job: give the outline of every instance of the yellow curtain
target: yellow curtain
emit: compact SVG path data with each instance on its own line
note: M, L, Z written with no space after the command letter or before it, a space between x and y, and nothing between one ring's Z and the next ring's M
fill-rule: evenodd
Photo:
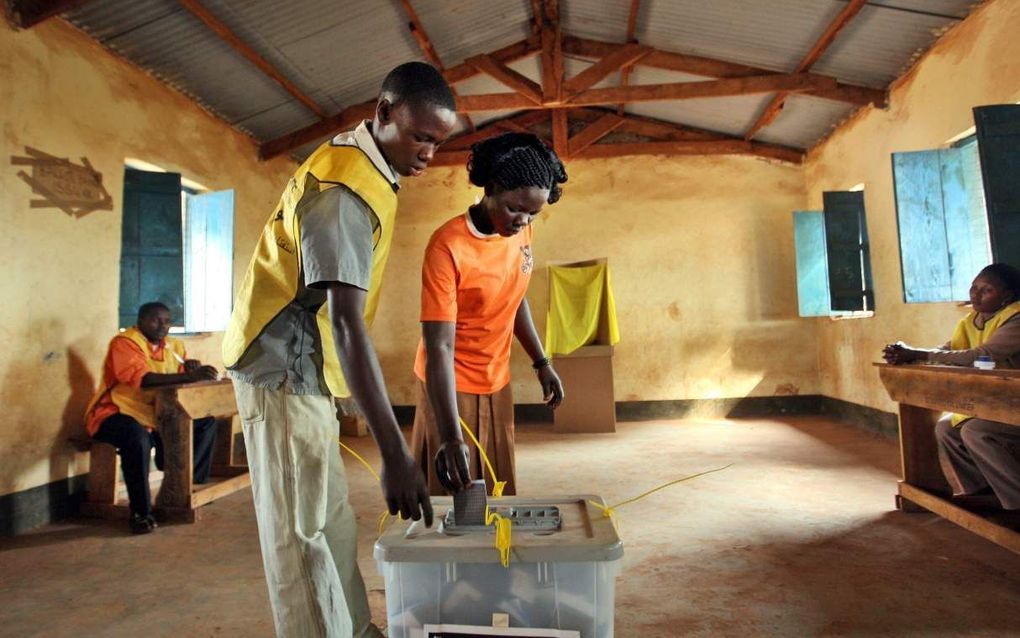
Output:
M601 263L587 266L549 266L550 298L546 328L546 350L549 355L567 355L580 347L596 341L606 345L614 345L619 342L619 332L608 264Z

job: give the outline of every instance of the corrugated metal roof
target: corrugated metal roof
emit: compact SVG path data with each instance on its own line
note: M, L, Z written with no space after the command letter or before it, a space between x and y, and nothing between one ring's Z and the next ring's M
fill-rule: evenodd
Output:
M532 19L529 0L503 0L497 3L490 0L460 0L456 2L448 2L432 0L418 0L413 6L443 65L448 68L463 62L467 57L496 50L523 40L530 36Z
M878 87L884 87L901 74L947 29L956 24L958 20L909 11L869 6L864 7L840 34L823 56L812 68L813 72L834 76L847 83Z
M368 0L271 2L266 0L203 0L203 6L330 114L375 96L386 72L402 62L424 59L407 27L408 19L397 1ZM97 40L191 96L229 122L263 140L274 139L315 122L318 117L173 0L91 0L66 16ZM636 30L637 40L652 47L786 72L793 70L834 17L846 6L846 0L642 0ZM885 87L943 32L968 14L980 0L871 0L811 70L852 84ZM472 55L490 52L528 37L532 29L531 0L411 0L444 65L451 68ZM760 114L771 95L631 104L628 112L740 136ZM854 109L851 105L796 95L773 124L755 138L801 148L814 144ZM624 41L631 0L560 0L563 33L612 43ZM631 76L631 84L700 80L695 77L639 66ZM480 75L456 85L461 94L496 93L510 90L488 76ZM541 74L537 55L514 62L511 67L538 82ZM591 62L568 58L564 61L568 78L584 70ZM504 111L470 114L476 126L506 115ZM621 74L613 73L597 86L616 86ZM303 157L318 141L294 152Z
M756 135L754 140L802 148L809 148L827 136L832 129L856 110L855 106L844 103L807 96L792 95L786 99L784 107L775 121Z

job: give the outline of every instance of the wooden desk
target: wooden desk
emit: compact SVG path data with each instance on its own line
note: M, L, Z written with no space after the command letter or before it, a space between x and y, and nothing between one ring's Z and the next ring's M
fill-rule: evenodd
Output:
M250 486L250 477L245 460L239 459L242 447L233 431L233 418L237 411L232 384L229 379L159 387L156 408L158 426L164 448L164 477L155 501L155 508L161 519L192 522L198 519L198 508L212 501ZM119 473L112 447L95 441L92 447L88 502L82 504L82 514L119 519L127 516L127 505L117 503L116 481ZM210 481L202 485L193 485L193 420L209 416L216 417L218 424L217 440L214 448Z
M897 497L897 507L907 512L928 510L1016 553L1020 553L1020 533L991 521L952 502L950 488L940 468L934 430L936 420L946 411L963 413L1020 427L1020 370L982 370L952 366L916 365L894 365L876 363L882 382L892 399L899 403L899 431L902 471Z

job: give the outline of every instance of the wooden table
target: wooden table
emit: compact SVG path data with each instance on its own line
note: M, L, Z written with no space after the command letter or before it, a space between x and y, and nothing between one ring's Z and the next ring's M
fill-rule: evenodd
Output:
M233 418L237 411L232 384L229 379L164 386L158 389L156 408L158 427L164 446L164 464L163 479L155 501L156 512L164 520L194 522L198 517L198 508L214 500L248 487L251 483L246 462L243 458L243 448L233 430ZM118 518L127 517L127 505L118 503L116 484L119 473L112 446L95 442L92 448L88 502L82 504L82 514ZM218 429L209 483L193 485L193 420L209 416L216 417Z
M934 431L935 423L944 411L963 413L1020 427L1020 370L982 370L952 366L918 365L895 365L876 363L882 382L892 399L899 403L899 431L902 471L897 497L897 507L907 512L928 510L1016 553L1020 553L1020 533L961 507L950 499L951 490L940 467Z

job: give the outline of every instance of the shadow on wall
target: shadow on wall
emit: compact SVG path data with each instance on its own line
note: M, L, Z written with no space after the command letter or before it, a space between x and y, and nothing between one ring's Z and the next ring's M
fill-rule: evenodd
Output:
M37 433L54 431L39 426L38 417L19 410L21 423L11 422L10 445L3 459L3 477L5 485L14 486L23 475L40 462L42 454L48 455L51 481L47 484L29 490L35 491L18 498L14 497L0 499L0 518L15 531L21 531L49 521L51 514L60 518L74 513L81 498L80 487L84 481L63 481L70 476L75 455L84 449L84 443L87 439L83 421L84 411L95 389L95 380L81 355L72 347L67 349L67 380L69 395L61 416L61 423L47 446L40 441ZM24 396L17 396L25 390L25 373L35 377L41 376L37 370L33 373L23 372L31 367L27 364L23 366L12 366L4 380L4 405L24 404ZM44 363L60 357L51 351L44 356Z

